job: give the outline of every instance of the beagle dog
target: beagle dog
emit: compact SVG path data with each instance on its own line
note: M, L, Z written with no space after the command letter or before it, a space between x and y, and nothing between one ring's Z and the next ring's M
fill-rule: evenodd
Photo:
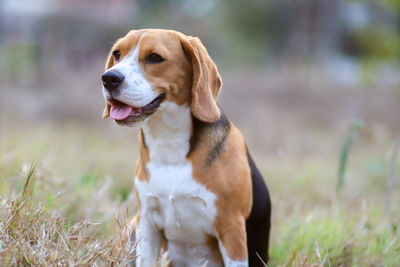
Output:
M135 188L138 204L137 214L128 227L133 228L130 240L136 240L136 266L154 266L159 260L161 251L165 251L172 266L265 266L268 257L271 205L268 190L261 175L250 155L240 132L218 107L217 100L222 84L218 69L199 39L171 30L145 29L131 31L113 45L106 63L106 71L102 76L103 92L106 103L103 118L111 117L118 125L140 126L139 142L140 153L135 172Z

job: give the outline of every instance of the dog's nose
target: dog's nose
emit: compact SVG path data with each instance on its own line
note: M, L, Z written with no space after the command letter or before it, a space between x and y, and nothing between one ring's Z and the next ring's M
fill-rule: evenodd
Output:
M106 72L102 75L102 80L103 86L107 89L111 91L111 90L115 89L122 83L124 79L124 75L123 75L118 72L111 70Z

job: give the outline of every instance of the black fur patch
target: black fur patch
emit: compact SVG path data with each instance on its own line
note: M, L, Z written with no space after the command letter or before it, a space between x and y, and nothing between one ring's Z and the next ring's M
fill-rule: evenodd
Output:
M221 111L221 116L216 122L210 123L206 123L199 120L193 117L193 133L190 140L190 149L189 154L196 149L196 147L201 145L203 143L207 144L211 143L208 154L205 159L206 166L210 166L213 162L223 152L224 148L225 142L230 132L231 128L231 124L224 113ZM213 141L211 142L203 142L206 138Z
M253 195L253 206L250 215L246 221L246 225L247 241L249 261L249 266L253 267L264 266L263 262L267 263L268 261L269 236L270 230L271 203L268 189L260 172L257 168L248 151L247 153L248 160L251 172Z

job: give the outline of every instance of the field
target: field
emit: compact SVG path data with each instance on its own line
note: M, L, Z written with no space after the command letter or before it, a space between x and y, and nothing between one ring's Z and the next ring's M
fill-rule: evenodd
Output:
M399 164L390 164L400 119L394 111L398 110L400 98L396 88L376 89L331 87L319 89L320 82L310 84L302 80L283 82L262 74L245 78L227 73L221 102L227 114L243 132L257 164L264 175L272 196L273 210L270 255L270 266L397 266L400 262L400 208ZM51 117L45 117L46 111L38 111L30 117L10 113L17 94L7 90L8 100L2 103L0 123L0 260L3 266L52 265L110 265L114 262L124 264L129 258L129 252L119 256L112 253L121 226L134 214L136 207L133 189L133 176L137 154L137 129L120 128L107 121L100 121L102 105L98 91L93 87L92 97L93 107L89 108L82 101L72 102L72 108L88 108L85 117L79 117L76 109L66 116L59 101L66 101L62 98L51 103L55 109ZM343 186L337 189L340 154L351 125L357 118L362 120L361 126L349 147ZM389 191L385 186L390 167L394 168L394 181ZM46 108L44 95L52 94L44 90L38 97L39 107ZM386 205L390 212L385 211L385 198L391 196ZM250 95L242 88L254 88ZM66 99L71 100L74 94L69 91Z

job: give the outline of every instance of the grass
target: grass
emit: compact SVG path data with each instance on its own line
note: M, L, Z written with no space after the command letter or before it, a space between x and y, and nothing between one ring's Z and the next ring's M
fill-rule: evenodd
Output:
M3 125L0 134L0 262L5 266L17 266L78 265L82 266L124 264L132 257L128 251L118 255L112 254L122 226L134 213L136 208L135 199L130 189L133 185L133 174L137 155L136 130L120 129L103 130L79 125L42 125L38 127ZM315 152L302 157L290 156L290 151L282 155L267 154L254 148L255 158L269 185L273 203L273 218L270 254L270 266L397 266L400 261L400 210L396 204L400 199L399 184L395 181L392 188L391 221L385 220L384 203L386 179L392 145L389 139L377 144L361 137L353 141L348 157L345 182L340 191L336 193L340 148L327 154Z
M36 266L73 265L91 266L95 264L126 264L132 256L131 252L116 256L114 252L114 246L118 235L107 240L100 241L93 237L93 233L96 232L97 223L93 223L86 220L75 222L70 224L66 218L61 218L54 207L58 194L50 193L43 201L37 200L34 193L36 176L35 175L35 169L32 165L22 179L23 185L23 189L17 194L14 192L6 198L1 196L0 221L0 260L4 266Z

